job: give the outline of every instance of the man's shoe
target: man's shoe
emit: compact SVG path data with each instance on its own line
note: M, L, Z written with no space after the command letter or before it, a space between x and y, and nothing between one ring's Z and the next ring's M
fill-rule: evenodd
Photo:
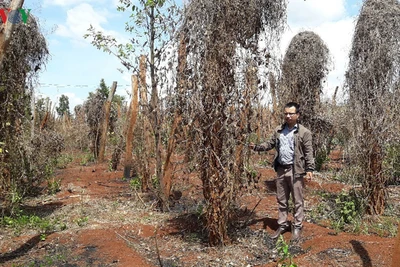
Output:
M279 227L274 234L270 236L272 239L276 239L277 238L282 234L283 234L289 231L289 227L288 226L284 227L286 226L279 226Z
M301 236L302 228L296 227L295 227L292 233L291 241L297 241L299 240Z

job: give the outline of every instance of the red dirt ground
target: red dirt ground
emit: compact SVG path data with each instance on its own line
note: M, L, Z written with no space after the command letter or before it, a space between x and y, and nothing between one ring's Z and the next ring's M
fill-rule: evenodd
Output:
M43 240L37 230L24 230L18 233L9 229L0 229L0 266L144 266L160 266L159 261L163 262L163 266L249 266L270 267L278 265L268 244L267 234L272 233L276 228L276 203L274 193L274 171L268 168L259 168L260 179L251 190L244 190L238 198L240 210L254 211L249 224L255 239L251 239L244 234L233 240L232 244L223 248L209 248L201 237L201 223L190 208L199 204L203 200L201 182L192 174L178 173L174 180L175 188L183 193L182 197L171 209L171 213L157 212L151 194L143 194L132 191L128 182L121 179L122 171L108 172L106 164L94 164L89 166L70 166L66 169L56 171L56 177L62 180L61 191L55 195L31 200L28 206L52 216L62 210L56 217L67 225L66 229L49 232ZM337 233L326 225L306 222L304 226L303 238L295 247L301 253L295 254L294 261L298 266L390 266L394 252L395 239L376 235ZM316 175L314 180L306 185L306 209L309 213L319 200L312 194L313 190L323 190L327 192L340 192L348 187L340 183L331 181L322 174ZM286 233L283 238L289 243L291 233ZM254 257L258 253L259 257Z

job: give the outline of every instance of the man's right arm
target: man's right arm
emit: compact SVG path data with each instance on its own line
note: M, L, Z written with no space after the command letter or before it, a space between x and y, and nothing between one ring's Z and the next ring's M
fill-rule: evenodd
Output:
M251 143L250 142L249 147L255 151L268 151L274 148L275 148L276 142L276 138L275 133L268 141L257 145L253 143Z

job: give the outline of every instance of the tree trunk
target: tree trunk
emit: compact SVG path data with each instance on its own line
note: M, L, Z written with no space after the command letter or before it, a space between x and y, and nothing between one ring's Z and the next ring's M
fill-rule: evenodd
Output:
M149 188L150 175L149 164L151 151L153 150L154 144L152 140L151 133L151 125L149 121L149 106L147 94L146 72L147 66L147 59L145 55L141 55L139 68L140 72L139 74L140 80L139 86L140 94L140 105L142 108L142 115L141 119L143 130L143 140L144 144L142 144L145 149L142 150L141 154L138 159L140 172L142 177L141 182L141 190L144 192L148 190Z
M366 191L366 195L368 198L368 204L366 212L372 215L379 215L383 214L385 206L385 184L384 175L382 171L383 155L382 149L377 138L374 133L370 125L369 121L365 114L365 118L363 118L363 132L364 136L361 141L362 149L366 154L364 158L365 174L365 178L364 187ZM365 108L365 113L367 113L369 109Z
M11 23L7 20L6 22L3 22L4 28L3 32L0 27L0 73L2 73L3 63L5 56L5 54L8 48L10 41L11 41L12 33L14 29L16 24ZM24 0L14 0L10 2L10 7L8 7L12 10L17 10L23 7Z
M367 177L367 190L369 198L368 203L367 213L374 215L382 215L384 211L385 207L385 187L384 176L382 172L382 166L383 158L381 149L377 141L373 146L371 151L368 156L369 167Z
M104 105L104 113L105 115L104 120L102 124L100 135L100 144L99 149L98 160L99 162L103 162L104 160L107 135L109 120L112 101L113 98L117 87L117 83L118 82L114 81L110 89L110 91L107 99Z
M173 166L171 162L171 158L172 154L175 149L175 143L176 145L175 139L176 139L175 135L182 118L180 114L175 114L174 120L172 126L170 133L168 142L166 158L165 160L162 178L162 180L160 184L161 186L162 195L163 207L164 208L168 209L168 199L170 195L172 184L172 176Z
M155 22L156 18L154 12L155 7L151 4L150 11L150 65L151 91L150 110L154 135L155 145L156 167L156 178L159 184L162 180L162 168L161 145L161 131L160 108L159 99L158 95L157 86L156 74L155 59L155 48L154 44L155 40Z
M210 246L225 245L230 243L227 228L227 224L230 212L230 205L232 197L232 179L227 172L227 171L221 163L221 158L224 140L218 136L224 137L225 134L220 121L214 123L214 125L210 131L205 134L204 142L205 152L202 156L203 158L202 163L203 169L201 173L201 176L203 184L203 193L208 205L205 215L206 219L206 224L208 231L209 242Z
M146 76L146 70L147 66L146 61L147 59L145 55L141 55L140 58L139 68L140 82L140 95L141 101L142 103L147 105L148 103L147 93Z
M133 135L137 117L138 111L138 79L137 75L132 75L131 79L132 81L132 98L130 106L130 117L127 131L126 132L126 147L124 173L124 178L130 178L130 174L133 162L132 160L133 142Z
M116 171L118 167L121 157L121 156L123 149L123 140L121 140L117 146L114 149L111 160L111 170ZM124 176L125 178L125 175Z
M205 215L206 225L208 231L209 243L212 246L230 244L230 239L228 233L228 222L231 211L231 203L234 196L235 188L235 174L231 172L230 164L234 164L235 158L234 154L225 152L234 148L228 142L234 137L228 125L228 118L234 115L229 113L229 109L227 105L231 105L226 100L232 92L234 83L233 67L231 62L234 52L234 45L230 44L227 47L224 43L225 52L221 52L219 48L219 44L212 44L209 52L205 60L205 76L209 78L205 82L202 97L205 115L200 118L200 129L202 129L201 159L201 177L203 184L203 193L207 203L207 207ZM218 33L214 32L210 40L219 40ZM221 74L215 78L216 73Z

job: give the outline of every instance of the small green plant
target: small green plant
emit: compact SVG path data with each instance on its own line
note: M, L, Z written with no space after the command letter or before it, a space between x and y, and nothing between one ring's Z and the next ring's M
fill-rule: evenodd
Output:
M40 234L40 239L41 241L45 241L47 237L48 236L44 233Z
M154 174L151 178L151 181L153 188L159 188L160 183L158 177L157 179L157 175Z
M56 160L53 161L55 162L48 162L44 167L44 177L45 179L49 179L54 173L54 167L56 163Z
M247 176L250 180L254 180L257 176L257 172L254 168L250 167L245 167L246 174Z
M113 166L113 163L111 159L108 161L108 170L109 172L113 171L113 167L112 169Z
M289 246L285 241L282 235L280 235L276 245L276 248L278 252L278 254L280 258L278 261L278 265L282 267L297 267L297 265L293 260L293 256L290 252L289 250Z
M339 194L335 200L336 204L336 208L338 220L340 223L347 224L353 223L360 211L358 202L355 195L352 195L348 193L344 192L343 192Z
M365 211L365 207L364 198L360 197L361 192L353 189L348 192L344 191L340 193L331 193L323 191L317 191L316 194L320 199L318 204L309 214L312 221L316 223L322 223L325 225L327 221L336 232L345 231L349 231L359 233L364 232L366 228L365 224L361 218Z
M381 237L395 237L397 234L397 230L398 222L390 217L382 216L378 217L380 218L375 218L375 219L370 225L370 232L376 233L377 234Z
M272 163L268 160L267 159L263 159L259 161L258 164L263 167L271 166Z
M63 231L67 229L67 224L63 222L61 222L60 224L59 222L59 227L60 231Z
M81 217L75 220L75 224L76 222L78 226L82 227L86 225L88 221L88 217L87 216L85 217Z
M54 177L48 180L48 193L49 195L53 195L60 191L61 191L61 179L55 179Z
M95 161L94 155L91 153L86 153L82 158L80 164L82 166L86 166L89 164L87 163L91 163Z
M129 181L129 183L131 190L139 190L141 187L141 177L139 176L137 176L135 177Z
M23 198L21 194L15 185L12 185L11 189L10 189L9 193L6 197L9 201L10 205L9 206L11 215L15 215L14 214L19 212L19 207L21 202Z
M204 212L204 208L203 204L199 203L197 206L195 213L198 219L200 219Z
M56 167L59 169L65 169L69 163L73 161L73 157L71 155L67 154L64 154L57 158L56 163Z
M327 217L322 216L322 218L321 218L321 214L324 214L325 212L325 203L319 203L317 207L312 209L311 210L308 215L309 216L311 221L314 223L318 222L321 219L327 219L325 218Z
M10 228L14 229L17 235L21 230L25 228L32 229L37 229L42 232L47 233L53 231L56 227L56 223L33 214L27 215L23 211L19 210L14 216L5 216L1 218L0 223L1 226Z
M323 164L329 162L330 159L328 154L326 150L327 149L319 149L321 150L317 151L317 156L316 154L315 160L316 170L320 171L323 165Z

